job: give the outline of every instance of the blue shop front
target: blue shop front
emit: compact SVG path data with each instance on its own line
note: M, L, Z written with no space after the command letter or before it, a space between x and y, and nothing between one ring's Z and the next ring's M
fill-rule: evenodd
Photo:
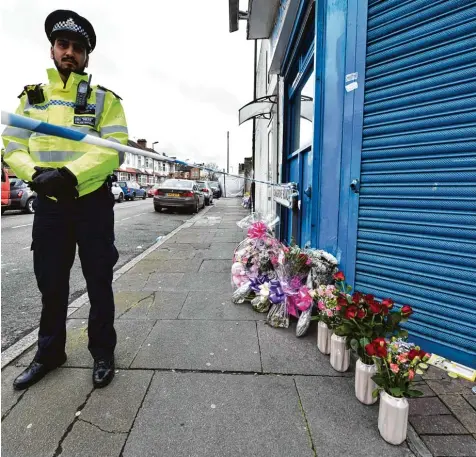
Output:
M474 70L476 62L476 3L472 0L357 0L249 0L249 12L240 16L247 20L247 39L259 40L260 49L255 70L255 106L263 108L265 101L270 109L257 109L249 114L256 126L255 163L270 162L265 176L255 166L255 175L279 183L297 183L299 198L291 208L275 203L266 189L257 187L256 210L277 210L282 218L280 238L289 242L292 238L301 246L318 247L335 255L353 288L382 298L392 297L398 305L410 304L416 312L407 326L413 340L427 350L476 369L476 76ZM273 131L273 141L260 141L259 137Z

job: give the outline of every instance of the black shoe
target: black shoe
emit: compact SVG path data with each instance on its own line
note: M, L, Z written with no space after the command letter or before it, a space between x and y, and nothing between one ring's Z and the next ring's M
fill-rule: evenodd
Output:
M57 362L53 364L46 364L40 363L35 360L33 360L27 368L15 379L13 383L13 387L17 390L22 390L27 388L33 385L39 381L49 372L64 364L67 359L66 354L64 354L64 357Z
M94 362L93 375L93 385L97 388L101 388L107 386L112 380L114 378L115 370L114 357L109 359L99 359Z

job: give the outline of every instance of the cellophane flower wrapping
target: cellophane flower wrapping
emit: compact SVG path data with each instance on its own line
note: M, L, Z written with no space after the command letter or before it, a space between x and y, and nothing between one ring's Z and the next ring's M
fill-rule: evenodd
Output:
M275 267L284 262L284 256L283 245L274 237L273 229L280 220L274 214L264 215L253 213L237 223L240 228L248 229L248 237L237 246L234 252L231 273L232 285L234 289L232 299L233 303L242 303L260 297L260 301L255 301L256 309L263 313L266 308L266 284L276 277Z

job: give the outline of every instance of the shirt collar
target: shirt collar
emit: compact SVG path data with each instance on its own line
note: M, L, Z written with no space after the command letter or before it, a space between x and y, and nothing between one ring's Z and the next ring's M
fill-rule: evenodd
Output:
M58 71L56 68L48 68L47 73L49 82L51 85L58 86L62 89L66 90L70 90L74 86L78 86L79 82L83 80L88 81L88 75L86 74L81 75L77 73L72 72L69 77L65 84L64 84Z

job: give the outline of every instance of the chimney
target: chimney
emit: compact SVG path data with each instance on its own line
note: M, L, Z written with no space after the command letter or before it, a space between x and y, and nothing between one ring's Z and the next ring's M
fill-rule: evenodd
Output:
M140 147L145 148L147 147L147 143L146 139L138 139L137 142L138 143Z

